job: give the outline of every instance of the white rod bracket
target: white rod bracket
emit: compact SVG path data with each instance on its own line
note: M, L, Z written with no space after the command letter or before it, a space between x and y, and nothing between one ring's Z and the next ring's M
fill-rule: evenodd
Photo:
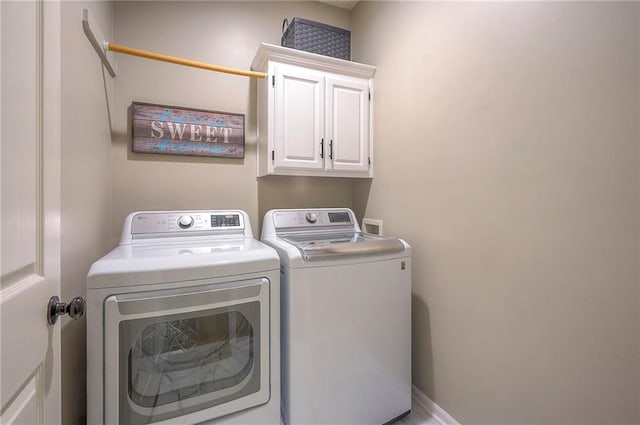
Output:
M103 64L111 76L115 78L116 74L115 59L113 54L107 50L107 42L95 21L91 16L88 8L82 8L82 23L85 34L101 59Z

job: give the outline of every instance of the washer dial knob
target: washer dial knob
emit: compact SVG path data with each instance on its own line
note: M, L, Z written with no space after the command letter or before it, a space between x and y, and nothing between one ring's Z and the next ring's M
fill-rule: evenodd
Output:
M189 228L194 224L194 220L192 216L180 216L178 220L178 224L180 228L185 229Z
M318 217L316 213L312 212L308 212L305 217L308 223L314 223L317 221Z

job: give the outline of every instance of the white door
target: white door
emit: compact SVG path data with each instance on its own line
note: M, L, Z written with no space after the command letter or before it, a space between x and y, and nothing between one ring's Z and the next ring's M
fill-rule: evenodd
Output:
M1 142L0 165L1 176L0 219L1 244L0 273L0 424L60 424L60 325L48 326L46 315L49 297L60 293L60 159L59 155L60 133L59 101L60 77L60 3L48 0L12 1L1 0L0 5L0 88L1 106L0 113Z
M275 114L274 119L275 125L273 161L275 170L290 169L323 170L322 146L324 127L324 75L320 72L289 65L279 64L275 67L275 91L274 104Z
M327 107L326 118L328 145L328 155L326 163L326 170L358 172L367 174L369 169L369 87L368 80L361 80L331 77L326 77Z

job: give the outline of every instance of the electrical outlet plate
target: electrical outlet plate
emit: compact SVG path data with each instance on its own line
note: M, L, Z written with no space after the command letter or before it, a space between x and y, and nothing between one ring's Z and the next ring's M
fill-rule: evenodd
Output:
M362 222L362 228L365 233L373 234L383 236L383 220L379 219L364 218Z

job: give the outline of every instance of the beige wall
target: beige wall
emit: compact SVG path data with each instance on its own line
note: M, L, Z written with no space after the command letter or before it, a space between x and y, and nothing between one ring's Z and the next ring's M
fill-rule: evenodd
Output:
M112 31L113 5L109 2L79 2L63 1L62 5L61 112L62 135L61 154L61 239L62 299L67 302L76 295L86 296L86 276L91 264L111 248L111 149L111 140L107 102L112 97L113 81L108 75L104 76L100 60L83 33L80 16L82 7L89 7L93 16L105 35L110 38ZM86 407L86 320L62 320L62 412L64 424L81 424L85 422Z
M385 232L405 237L414 247L414 383L462 423L637 423L639 361L638 219L639 25L638 3L405 3L361 2L352 13L315 2L142 2L88 3L108 37L113 13L114 42L238 68L248 68L260 41L278 44L282 17L301 16L352 29L353 59L378 66L375 83L375 179L367 180L255 177L255 83L244 78L179 67L120 55L116 80L104 79L97 58L80 31L78 2L63 4L63 298L83 293L87 267L116 243L126 213L141 209L208 208L243 208L249 213L257 236L262 213L272 207L351 206L370 217L385 219ZM246 159L238 160L131 154L128 109L133 100L246 114ZM84 321L65 322L63 329L63 422L81 424L84 411ZM114 136L110 146L107 103L113 88L114 100L110 105Z
M113 197L114 209L112 229L114 241L118 238L124 218L129 212L145 209L208 209L240 208L247 211L253 224L254 234L258 236L263 213L269 208L344 204L351 201L352 182L344 179L314 179L283 177L256 178L256 83L248 78L200 70L120 55L118 59L119 74L115 81L113 168ZM249 69L260 42L279 44L283 17L301 16L349 29L350 15L348 11L315 2L292 2L115 2L115 37L119 44L241 69ZM245 132L246 154L244 160L211 158L197 158L161 155L135 154L131 152L131 137L128 110L133 100L245 114Z
M553 3L447 3L361 2L352 13L354 59L377 65L375 91L376 175L369 189L366 183L353 186L356 205L366 204L366 216L384 219L385 232L405 237L414 247L413 324L413 383L464 424L609 424L638 423L639 321L638 231L639 55L639 3Z

